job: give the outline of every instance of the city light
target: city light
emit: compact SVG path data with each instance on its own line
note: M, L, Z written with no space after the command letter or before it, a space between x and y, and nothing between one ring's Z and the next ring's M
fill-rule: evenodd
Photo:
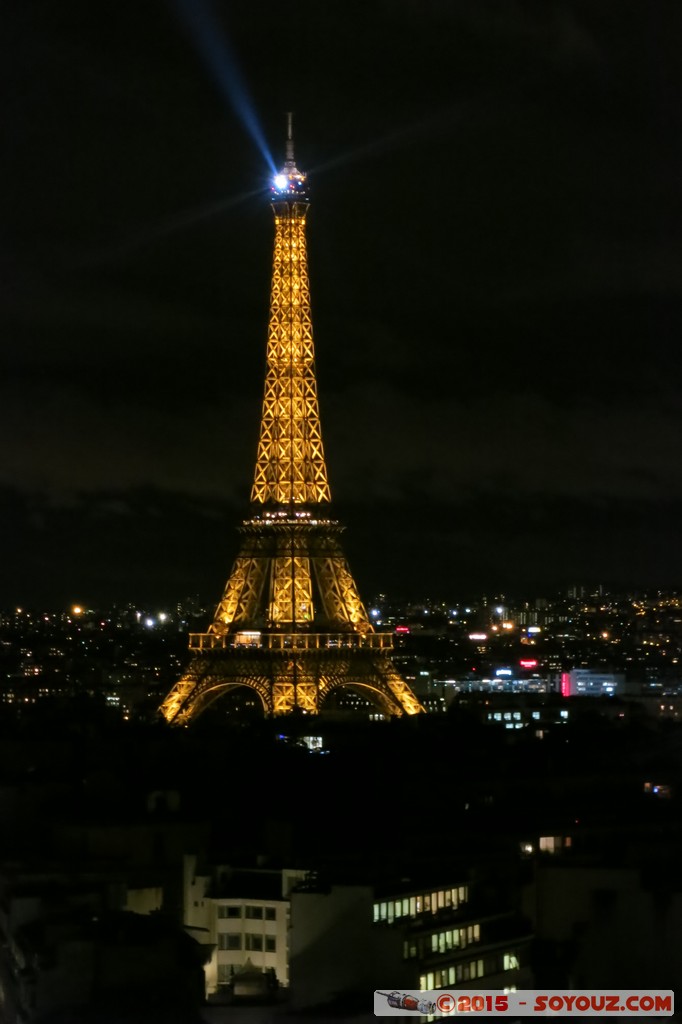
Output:
M488 639L487 634L485 633L469 633L469 639L475 641L484 641Z

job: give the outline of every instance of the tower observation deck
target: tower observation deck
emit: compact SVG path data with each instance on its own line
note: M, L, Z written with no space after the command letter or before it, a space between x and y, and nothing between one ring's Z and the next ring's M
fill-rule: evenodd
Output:
M216 699L237 687L249 687L259 695L266 715L282 715L297 709L313 715L321 710L327 697L341 686L364 693L382 714L395 715L419 713L424 710L391 661L392 633L376 633L368 617L339 541L343 527L332 517L330 489L322 439L316 378L306 240L309 197L306 177L295 165L291 118L289 114L285 164L271 185L275 230L264 396L251 500L252 516L241 525L241 545L208 632L189 635L190 659L187 671L168 694L159 711L173 724L188 724Z

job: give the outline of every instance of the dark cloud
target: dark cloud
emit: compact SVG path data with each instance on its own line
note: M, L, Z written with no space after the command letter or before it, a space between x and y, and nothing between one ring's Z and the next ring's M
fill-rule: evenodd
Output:
M369 503L338 503L337 511L348 529L343 542L353 570L367 601L381 591L410 598L429 595L450 598L488 591L527 595L581 581L628 587L677 585L682 569L678 537L682 501L565 497L549 498L544 494L523 494L493 486L454 501L432 499L419 493L417 479L410 498L376 497ZM199 499L152 488L55 498L2 488L0 492L0 516L13 541L5 550L0 581L7 603L68 606L76 600L93 606L114 601L172 606L187 596L198 595L210 605L218 601L237 548L236 526L244 516L240 505L219 500Z
M368 586L381 586L381 575L425 589L465 580L555 581L579 566L606 578L659 579L677 569L673 520L681 496L679 407L682 256L680 8L669 0L646 6L635 0L369 0L322 4L300 0L294 31L282 45L282 6L264 2L234 7L218 0L214 6L278 163L282 158L283 110L295 108L298 162L311 173L310 258L322 416L334 495L349 517L347 543ZM82 585L104 595L126 587L193 590L215 573L217 593L238 540L231 530L246 510L260 413L272 235L264 163L241 119L246 96L228 96L174 7L165 3L14 0L6 15L0 54L5 98L0 205L0 471L5 601L23 587L47 594L50 578L67 597ZM212 525L230 557L217 556L208 540Z
M172 607L185 597L199 595L210 602L218 602L234 556L234 525L240 518L238 509L226 502L194 499L186 495L147 487L116 492L62 495L57 498L5 488L0 488L0 516L11 532L11 543L5 546L0 583L5 601L27 606L45 604L68 607L75 601L94 606L111 602L161 602Z

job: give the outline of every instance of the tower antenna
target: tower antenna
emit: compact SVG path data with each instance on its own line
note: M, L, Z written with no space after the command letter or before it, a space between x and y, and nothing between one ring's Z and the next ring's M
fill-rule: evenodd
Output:
M287 162L294 162L293 124L293 112L287 112L287 129L286 152L286 158Z

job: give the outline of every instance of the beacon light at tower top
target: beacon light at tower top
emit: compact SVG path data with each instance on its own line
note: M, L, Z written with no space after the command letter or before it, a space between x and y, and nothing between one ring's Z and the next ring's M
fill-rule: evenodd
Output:
M286 168L282 172L275 177L273 181L272 190L275 196L287 196L294 195L299 198L305 198L306 186L306 176L294 169L293 173Z

